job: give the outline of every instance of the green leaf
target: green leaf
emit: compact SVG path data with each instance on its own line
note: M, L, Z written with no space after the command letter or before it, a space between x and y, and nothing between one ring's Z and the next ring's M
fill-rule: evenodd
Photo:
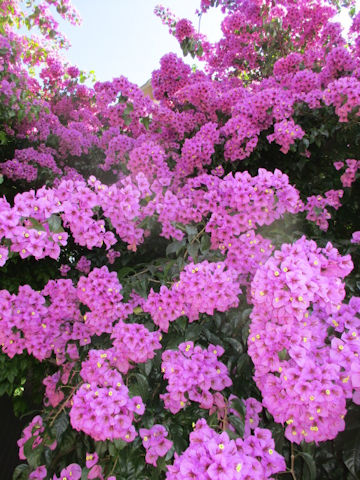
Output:
M152 361L151 359L147 361L144 365L144 372L146 376L150 376L149 375L152 369L153 363L153 359Z
M241 355L240 356L238 360L236 368L238 376L239 375L241 375L243 371L247 366L248 368L248 355L245 353Z
M304 460L305 464L307 468L304 472L303 479L306 480L315 480L316 478L316 466L314 458L308 453L304 452L298 452L298 455L302 457Z
M169 254L176 253L174 254L178 255L179 251L184 247L186 243L185 239L184 239L180 241L175 241L169 244L166 249L166 256L171 255Z
M29 478L30 470L29 466L26 464L21 464L16 467L14 472L13 475L12 480L25 480Z
M149 128L150 121L149 117L144 117L140 119L140 124L141 122L148 131Z
M121 267L117 272L118 279L120 280L124 277L128 275L130 273L136 273L136 270L130 267Z
M107 450L107 442L100 441L96 441L98 442L95 442L95 450L97 454L98 454L100 458L104 455Z
M207 340L214 345L219 345L223 347L223 343L221 339L216 335L212 333L209 329L204 328L202 331L202 334L204 334Z
M274 423L272 423L268 428L271 430L273 439L275 443L275 447L278 452L282 452L283 446L285 442L284 429L281 425Z
M141 397L145 402L148 397L149 397L150 389L149 384L147 379L143 374L137 373L136 374L132 376L135 377L136 381L129 389L131 393L132 396L141 396Z
M233 338L227 337L223 339L225 340L224 341L232 346L233 349L239 354L243 352L243 348L241 342Z
M240 437L243 437L244 433L244 420L241 418L234 415L229 415L228 419L230 424L233 426Z
M188 247L188 252L191 257L192 257L193 261L197 262L196 261L198 257L199 248L199 244L197 243L193 243L195 244L189 244Z
M209 235L205 234L203 234L201 238L200 247L201 252L203 253L209 250L210 248L211 243Z
M288 352L286 348L282 349L279 353L278 351L278 356L279 360L285 360L289 359L289 357Z
M43 452L43 445L39 445L34 449L32 448L35 438L36 437L31 437L24 445L24 454L30 467L34 469L42 463L40 460L41 457Z
M108 446L108 450L111 457L116 457L117 453L116 447L115 447L114 443L112 443L110 442Z
M242 400L238 399L239 398L234 398L231 403L232 408L233 408L240 414L242 418L245 418L246 413L246 409L245 405Z
M82 472L81 479L79 480L87 480L88 478L88 474L89 470L87 468L83 467Z
M56 419L53 425L53 430L55 434L56 440L59 442L64 432L65 432L69 425L69 416L64 412L62 412Z
M39 231L45 231L45 229L41 223L39 222L34 218L30 217L29 219L32 225L32 228Z
M201 325L198 323L191 323L186 330L185 337L185 341L195 341L199 339L201 331Z
M49 226L50 231L56 233L64 232L64 230L62 227L62 222L60 216L56 215L57 214L53 214L48 218L47 222Z
M188 225L186 225L185 228L186 231L189 236L194 236L198 233L197 228L196 226Z
M113 442L117 450L121 450L125 448L125 447L129 444L121 439L114 439L114 441Z
M125 115L129 115L129 113L131 113L134 109L133 104L129 102L126 107L125 106L124 113Z
M357 429L356 435L352 437L352 445L347 448L343 451L343 459L345 464L348 469L355 477L355 478L359 478L360 472L360 431Z

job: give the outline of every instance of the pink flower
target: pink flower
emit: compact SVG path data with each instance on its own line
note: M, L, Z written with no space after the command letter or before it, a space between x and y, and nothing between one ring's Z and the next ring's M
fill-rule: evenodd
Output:
M82 474L82 470L80 466L77 464L70 464L70 465L62 470L60 474L60 478L55 475L53 476L53 480L80 480Z
M353 232L352 236L351 243L360 243L360 231L357 231Z
M45 465L38 467L29 475L29 479L34 480L41 480L45 479L47 474L47 470L45 466L43 466Z

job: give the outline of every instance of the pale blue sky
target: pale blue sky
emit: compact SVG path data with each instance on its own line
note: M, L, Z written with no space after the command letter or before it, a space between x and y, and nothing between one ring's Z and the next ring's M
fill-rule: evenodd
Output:
M162 56L170 51L181 55L181 50L176 39L169 34L167 26L162 25L161 21L153 12L156 5L160 3L169 8L180 18L188 18L198 25L198 18L195 12L200 2L196 0L140 0L73 0L73 4L79 12L82 18L82 25L74 27L61 21L61 29L71 42L72 46L65 54L69 62L86 71L95 70L97 80L105 81L121 75L126 76L131 82L142 85L151 77L151 73L154 69L159 68L159 61ZM210 9L212 10L201 18L201 32L207 34L212 42L220 38L221 31L220 27L222 16L220 9ZM191 57L187 55L186 60L190 64L195 63Z
M194 25L198 27L198 18L195 12L199 6L200 0L73 0L73 4L79 11L83 21L81 26L73 26L61 21L61 29L67 36L73 46L65 54L70 63L86 71L95 70L97 80L105 81L121 75L125 76L132 82L142 86L151 76L151 72L159 67L160 57L169 52L174 52L181 56L182 52L176 39L169 34L167 26L162 25L161 21L153 12L156 5L160 3L169 8L180 18L188 18L193 21ZM220 23L223 17L219 8L210 10L201 18L201 33L205 33L212 42L219 39L221 35ZM339 19L347 28L350 22L347 15L342 15ZM184 60L191 65L196 62L188 55ZM360 5L360 0L356 1L358 9Z

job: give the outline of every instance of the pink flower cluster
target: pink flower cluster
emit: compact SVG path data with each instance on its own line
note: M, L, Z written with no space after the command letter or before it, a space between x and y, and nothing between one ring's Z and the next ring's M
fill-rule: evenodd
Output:
M76 269L85 274L89 274L91 269L91 261L86 258L85 256L81 256L81 257L77 263L76 265Z
M352 236L351 243L360 243L360 231L357 231L353 232Z
M121 302L123 297L120 292L122 287L118 280L116 272L110 272L106 266L93 269L91 273L86 277L80 277L77 287L77 294L80 301L90 309L83 317L86 325L90 330L92 335L95 334L100 335L105 332L112 333L113 329L113 325L115 321L126 318L132 311L131 307Z
M248 232L241 235L237 238L233 239L231 244L221 245L220 249L224 254L227 249L226 257L224 261L227 266L235 271L240 275L239 280L242 285L250 283L258 268L263 265L273 252L274 248L270 240L263 238L260 234L256 234L254 230L249 230Z
M109 264L114 264L116 260L117 257L118 259L121 255L121 253L120 252L113 249L109 249L107 253L107 256Z
M306 219L314 222L322 230L326 231L329 225L328 220L331 219L331 215L326 207L330 206L337 210L341 206L340 199L343 195L343 190L332 190L325 192L325 197L320 196L322 195L312 196L307 198L307 202L304 207L304 211L307 211Z
M191 38L195 32L193 27L190 21L186 19L182 19L176 22L175 32L175 36L176 38L180 43L187 38Z
M174 465L168 466L166 480L180 480L186 478L191 478L205 480L263 480L278 472L285 470L285 459L275 451L274 441L269 430L256 428L254 434L248 436L243 440L239 438L231 440L226 432L219 434L209 427L204 419L200 419L196 423L194 431L190 435L190 446L179 456L175 453Z
M33 290L27 285L19 286L19 291L18 295L10 295L7 290L1 290L0 295L1 315L0 319L1 325L0 341L3 351L10 357L21 353L26 349L37 358L40 360L50 356L51 351L49 335L44 331L51 329L52 323L51 319L47 319L47 309L45 305L45 299L40 293ZM52 333L58 332L58 324L56 330Z
M47 470L44 464L41 466L37 467L34 471L30 473L29 478L31 480L42 480L46 478L47 474Z
M43 148L44 151L38 151L31 147L20 150L15 150L13 159L2 163L0 171L6 176L14 180L23 178L29 182L35 180L38 174L38 170L33 164L46 168L57 174L61 174L61 170L57 166L50 149Z
M129 159L127 166L131 174L135 176L139 173L144 174L148 180L152 182L156 179L162 186L169 185L171 177L171 173L166 161L166 156L164 150L156 143L152 141L143 141L140 145L133 148L129 154Z
M302 210L303 206L297 190L289 184L289 180L287 176L277 169L273 173L260 168L257 176L253 177L247 172L228 174L223 180L216 175L201 174L194 178L189 178L183 187L177 191L176 195L168 190L165 194L157 194L153 202L148 203L160 214L158 220L163 226L162 235L167 238L172 237L180 240L183 236L183 232L172 225L176 222L186 224L202 221L201 219L210 215L206 225L206 232L210 233L212 248L219 248L224 249L235 238L242 233L262 225L267 225L280 218L285 212L296 213Z
M144 230L138 227L141 221L140 204L141 199L149 193L149 186L143 174L138 174L136 178L137 185L128 178L120 186L114 185L109 187L100 183L95 177L90 177L88 187L84 181L62 181L57 188L49 189L44 187L36 191L31 190L15 196L13 208L5 199L0 199L1 210L0 215L1 224L0 229L0 238L11 240L10 251L19 252L21 259L32 255L37 259L47 256L57 259L60 253L60 246L67 245L68 233L63 230L62 225L70 230L75 242L90 249L101 246L105 244L108 250L116 241L114 233L105 229L105 219L94 219L94 212L101 207L105 217L109 218L111 225L122 240L129 244L128 249L136 250L136 245L143 241ZM0 263L4 264L7 257L5 247L1 247Z
M104 480L103 471L103 469L101 465L99 465L99 458L98 454L95 452L93 453L87 453L85 458L86 462L86 466L89 470L87 477L90 480L96 479L100 480ZM106 477L107 480L116 480L115 476L111 475ZM73 479L68 479L71 480Z
M127 324L120 320L115 326L112 331L113 346L118 358L117 367L119 371L125 374L137 364L146 362L155 356L155 350L162 348L160 342L162 338L158 331L150 332L144 325L135 323Z
M55 353L58 364L63 364L66 360L66 352L75 361L78 354L75 341L79 341L80 347L90 343L91 334L91 330L85 325L79 309L79 299L77 294L77 290L70 279L60 279L58 280L50 280L42 290L42 294L45 298L48 305L44 324L46 328L42 327L44 331L45 338L51 350Z
M217 359L224 353L224 349L220 346L209 345L207 349L203 349L199 346L194 347L194 343L190 341L179 344L178 350L166 350L162 355L162 370L164 378L168 380L167 393L159 396L165 402L165 408L169 410L174 414L184 408L189 401L195 401L199 403L201 408L210 409L214 403L214 396L209 390L221 391L232 384L226 366Z
M263 404L279 423L287 424L285 434L290 441L299 443L303 440L316 442L335 438L338 432L344 429L344 416L346 412L346 399L348 395L343 373L338 361L332 356L328 338L328 319L341 310L341 303L345 295L344 285L341 281L353 268L350 256L341 257L338 252L329 242L325 248L318 248L315 242L307 240L303 237L292 245L284 244L257 272L252 283L252 301L254 305L248 343L248 351L255 365L255 380L263 396ZM331 341L336 341L336 337L330 337ZM358 335L355 331L354 339Z
M275 140L281 147L280 151L285 154L288 153L290 146L295 143L295 139L302 139L305 133L299 125L296 125L292 119L288 120L283 120L280 122L274 124L274 133L266 137L270 143Z
M355 159L346 159L346 163L347 167L344 173L341 177L341 181L343 186L349 188L355 182L356 178L357 171L360 170L360 161Z
M43 443L43 439L41 436L45 429L42 418L41 416L37 415L32 420L23 430L21 438L17 442L19 449L19 457L22 461L26 459L24 452L24 445L32 438L32 450L36 449L39 445ZM56 447L56 441L47 446L53 451Z
M163 457L173 445L173 442L166 438L168 434L166 428L162 425L157 424L149 429L145 429L143 428L139 430L140 436L142 439L142 444L146 450L146 454L145 459L146 463L151 464L155 467L157 466L157 461L158 457Z
M260 415L259 415L263 408L262 404L254 398L250 397L246 399L241 400L236 396L231 394L228 399L228 401L224 401L223 405L217 410L221 418L226 421L227 428L235 433L235 428L230 424L227 425L228 420L226 415L231 414L239 418L241 418L240 414L232 405L235 400L244 404L246 411L244 421L244 438L251 435L252 431L258 427L260 420Z
M81 277L76 288L70 279L50 280L41 292L36 292L28 285L20 286L18 295L12 295L6 290L0 291L0 303L2 313L0 319L1 330L0 341L4 352L11 357L26 350L40 360L50 357L55 352L58 365L64 363L67 353L74 361L79 357L75 341L79 341L81 346L89 344L92 335L113 332L113 325L117 320L126 318L132 311L131 305L122 302L121 287L115 272L109 272L105 265L100 269L96 268L86 277ZM155 340L155 334L148 332L149 338L144 342L149 350L147 355L151 355L150 349L160 344ZM83 317L80 313L80 301L90 309ZM143 350L139 350L137 358L145 358ZM143 342L147 332L143 332ZM129 352L129 360L133 356ZM122 340L117 339L118 345Z
M212 214L206 226L206 231L211 234L212 247L217 248L222 245L227 246L235 238L242 233L262 225L267 225L279 218L286 212L296 213L300 210L301 204L298 191L290 185L288 177L276 169L274 173L259 168L257 177L251 177L248 172L237 172L234 176L230 174L223 179L212 177L210 187L207 178L205 180L209 191L203 195L207 208ZM204 178L200 177L198 183L202 182Z
M82 470L81 468L78 464L74 463L69 465L65 468L61 470L60 476L58 477L54 475L52 480L80 480L80 479L82 475Z
M174 284L170 289L163 285L158 293L151 290L146 301L144 302L142 307L145 312L150 313L154 322L162 330L168 332L169 323L184 315L188 317L190 322L198 319L200 313L206 313L212 316L215 310L224 311L237 306L239 301L238 296L241 292L237 278L236 272L226 268L225 262L209 263L207 260L197 264L191 263L186 266L180 275L179 281Z
M168 53L161 58L160 63L160 69L152 72L152 80L153 92L155 99L160 100L172 95L182 88L186 85L191 74L191 68L173 53Z
M182 150L181 157L177 163L176 170L180 178L192 174L195 168L200 172L203 170L204 165L207 165L211 163L212 154L214 153L215 149L214 145L218 143L220 135L217 129L217 124L210 122L202 126L198 132L191 138L185 140Z
M329 84L325 90L323 95L323 99L326 105L334 105L336 114L339 116L339 122L345 122L349 121L349 115L353 112L356 116L360 115L359 107L360 103L360 81L353 77L343 77Z
M127 442L132 442L137 434L133 425L134 415L143 415L145 407L140 396L130 398L128 389L124 384L122 377L117 368L118 359L116 353L112 350L90 350L88 360L83 362L80 374L86 383L82 384L75 394L72 400L72 407L70 411L70 419L72 427L78 431L82 431L97 441L121 439Z
M32 255L38 260L47 256L57 259L60 253L60 245L66 245L68 236L66 232L55 233L50 231L49 224L52 214L56 215L60 208L55 204L53 192L49 191L44 187L35 193L33 190L15 196L13 208L5 199L0 199L1 210L0 213L0 238L10 240L10 251L18 252L21 258L25 258ZM2 264L7 255L2 250Z

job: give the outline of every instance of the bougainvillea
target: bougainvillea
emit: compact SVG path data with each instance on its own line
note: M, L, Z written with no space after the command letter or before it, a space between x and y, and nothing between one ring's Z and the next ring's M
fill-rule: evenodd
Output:
M159 5L155 12L180 44L184 54L198 58L204 69L193 69L174 53L166 54L152 75L152 98L121 75L111 81L93 83L92 76L67 63L62 50L68 43L58 28L57 15L75 24L80 19L69 0L4 0L0 7L0 262L0 333L1 355L0 393L10 393L18 413L36 412L18 440L20 463L13 479L130 479L254 480L268 478L355 478L359 475L360 335L359 265L360 17L352 1L322 0L307 1L201 0L197 14L204 15L212 7L222 8L221 40L212 44L195 26ZM347 35L334 15L347 10L354 19ZM44 398L31 408L26 391Z

